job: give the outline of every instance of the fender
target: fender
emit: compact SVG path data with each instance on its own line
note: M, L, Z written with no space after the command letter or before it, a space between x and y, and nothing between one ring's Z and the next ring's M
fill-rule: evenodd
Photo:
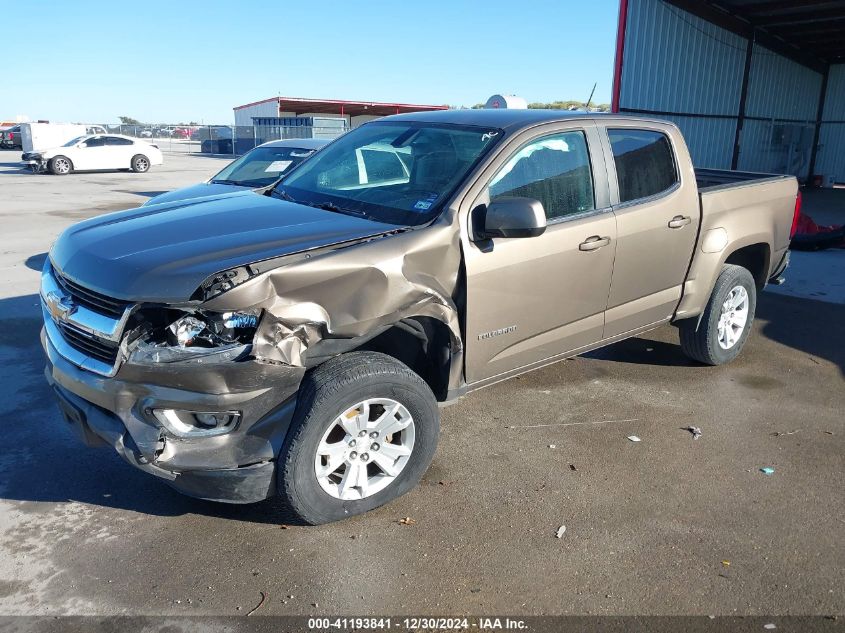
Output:
M262 318L253 343L254 354L259 360L309 368L330 357L357 347L405 319L416 317L428 317L446 325L451 339L450 388L460 384L463 361L463 347L458 309L454 299L458 284L461 256L458 233L447 212L440 220L427 227L321 253L264 272L205 302L202 308L215 311L262 310Z

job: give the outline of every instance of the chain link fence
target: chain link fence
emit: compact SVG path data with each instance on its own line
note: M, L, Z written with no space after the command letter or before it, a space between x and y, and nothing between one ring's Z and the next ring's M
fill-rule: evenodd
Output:
M261 144L273 140L303 138L316 138L333 139L345 132L346 127L326 127L302 125L293 126L263 125L246 126L169 124L150 125L138 124L101 124L107 132L142 139L154 144L164 152L179 153L195 153L239 156Z

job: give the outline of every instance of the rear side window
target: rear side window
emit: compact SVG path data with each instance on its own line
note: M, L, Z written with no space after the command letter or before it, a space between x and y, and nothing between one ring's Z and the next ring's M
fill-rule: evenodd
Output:
M656 131L631 129L609 129L608 134L615 162L621 203L657 195L673 187L679 180L671 144L665 134Z
M394 180L407 182L409 174L408 170L395 152L391 151L385 151L362 148L360 151L366 172L366 182L370 184Z
M129 139L126 139L118 137L105 137L106 145L132 145L133 141Z
M538 200L543 204L547 219L551 220L594 209L593 185L586 139L583 132L578 131L552 135L531 142L517 151L491 180L489 190L491 200L501 197L525 197Z

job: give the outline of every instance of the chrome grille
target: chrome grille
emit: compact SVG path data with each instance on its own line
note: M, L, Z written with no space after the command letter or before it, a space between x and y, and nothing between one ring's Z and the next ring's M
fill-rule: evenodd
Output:
M85 354L108 364L112 365L116 362L119 347L117 343L112 343L103 341L80 329L70 324L62 322L58 322L57 324L65 341L73 348Z
M133 306L122 301L116 300L86 288L61 276L57 270L48 265L42 272L40 293L45 330L52 347L62 357L81 368L105 376L113 376L118 368L120 356L120 343L125 325Z
M55 279L64 290L71 295L74 303L86 306L94 310L113 316L120 317L129 305L129 303L124 301L118 300L88 289L71 280L54 269Z

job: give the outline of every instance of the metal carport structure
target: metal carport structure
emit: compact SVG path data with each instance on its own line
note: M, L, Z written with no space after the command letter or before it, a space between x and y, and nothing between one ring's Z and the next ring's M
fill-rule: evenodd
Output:
M792 173L804 180L818 174L845 183L845 0L621 0L612 103L613 111L655 115L675 121L684 132L696 163L701 166Z

